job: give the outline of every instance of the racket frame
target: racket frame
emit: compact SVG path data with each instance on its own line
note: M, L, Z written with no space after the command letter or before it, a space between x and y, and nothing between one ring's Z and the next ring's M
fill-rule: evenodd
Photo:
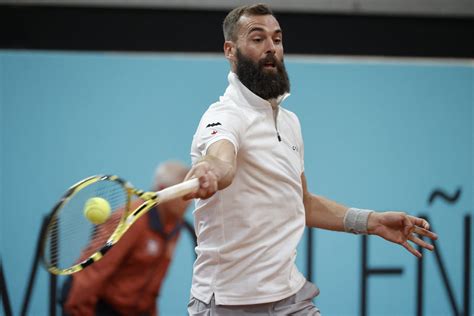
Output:
M137 220L157 204L179 197L183 196L194 191L199 187L199 183L198 179L192 179L182 183L169 187L157 192L152 192L135 189L130 183L115 175L95 175L82 180L70 187L60 200L56 204L50 213L47 228L42 236L41 257L44 265L49 272L56 275L69 275L80 271L99 260L115 245L131 226ZM56 216L65 204L79 191L88 186L97 182L106 180L115 182L122 186L126 193L126 202L124 206L124 211L115 230L107 240L103 246L87 258L67 268L59 268L45 258L46 244L50 231L55 223ZM139 206L132 211L130 209L131 200L134 195L144 201Z

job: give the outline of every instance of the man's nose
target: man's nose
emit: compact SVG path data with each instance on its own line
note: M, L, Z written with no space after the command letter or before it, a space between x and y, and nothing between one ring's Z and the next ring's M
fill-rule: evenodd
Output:
M272 39L268 39L266 42L266 50L265 50L268 55L268 53L275 54L276 51L275 46L275 45Z

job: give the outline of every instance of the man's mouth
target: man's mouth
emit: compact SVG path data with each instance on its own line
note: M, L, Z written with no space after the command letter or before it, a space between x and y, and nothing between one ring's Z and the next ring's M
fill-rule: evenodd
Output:
M272 69L275 68L275 63L273 62L265 62L264 64L264 68L268 69Z

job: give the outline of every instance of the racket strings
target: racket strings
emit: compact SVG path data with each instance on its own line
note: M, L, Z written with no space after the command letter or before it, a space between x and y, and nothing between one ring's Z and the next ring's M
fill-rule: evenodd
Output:
M106 179L106 180L95 182L74 193L71 197L67 198L51 220L48 229L44 252L45 261L55 268L62 269L66 269L86 259L96 252L103 246L120 224L122 215L125 209L128 198L127 192L119 183ZM111 214L105 222L101 224L94 224L85 217L84 213L85 205L92 198L100 198L106 200L109 205Z

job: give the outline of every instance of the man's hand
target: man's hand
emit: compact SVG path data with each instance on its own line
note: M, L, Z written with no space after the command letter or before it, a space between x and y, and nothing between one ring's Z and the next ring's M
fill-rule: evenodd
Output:
M374 212L370 214L368 221L368 233L370 234L377 235L387 240L401 245L411 253L419 258L422 256L420 252L413 248L413 246L407 241L410 241L430 251L434 249L433 245L427 243L417 236L418 235L435 240L439 237L429 230L430 226L428 222L424 219L408 215L402 212Z
M212 144L207 150L207 154L197 161L188 173L185 179L197 178L199 179L200 187L198 191L194 193L186 195L184 199L198 198L202 199L206 199L212 196L216 191L224 189L232 183L235 174L236 164L236 158L235 147L230 141L223 139Z
M198 190L194 193L189 194L184 197L184 199L188 199L197 198L206 199L212 196L218 189L218 179L216 174L211 165L208 161L204 160L195 164L188 173L185 179L186 180L193 178L198 178L200 186Z

